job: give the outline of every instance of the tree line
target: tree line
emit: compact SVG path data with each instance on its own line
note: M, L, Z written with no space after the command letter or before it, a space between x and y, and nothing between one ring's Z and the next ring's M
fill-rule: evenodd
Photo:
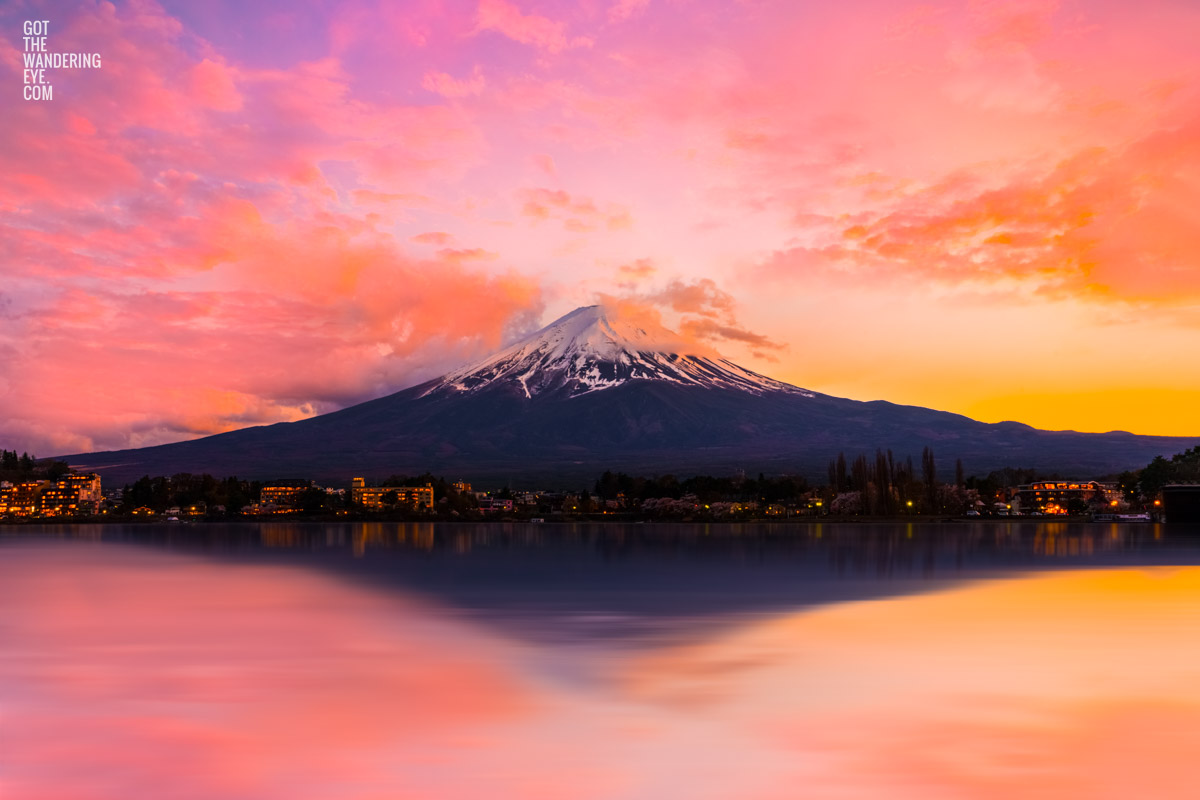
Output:
M623 472L606 471L594 484L593 491L596 497L602 500L615 500L619 498L642 501L655 498L679 499L685 496L694 496L702 503L725 501L754 501L770 503L784 502L804 495L811 490L805 477L792 475L768 477L759 472L757 479L737 476L719 477L703 475L680 479L671 474L650 477L629 475Z
M130 514L136 509L144 507L159 510L176 506L182 508L203 504L209 508L222 507L229 513L239 513L243 507L258 501L263 483L259 481L242 480L235 476L220 478L207 474L178 473L172 476L143 477L124 487L118 513Z
M876 449L875 454L861 453L849 460L843 451L828 463L826 484L814 485L802 476L790 475L756 478L699 476L682 479L670 474L650 477L607 471L593 485L595 496L604 500L620 497L641 503L654 499L691 499L701 504L754 502L790 506L813 506L819 500L823 510L836 514L889 516L910 513L933 514L960 514L982 502L986 507L1004 498L1006 488L1041 480L1062 480L1060 473L1009 467L984 474L967 476L961 459L955 459L952 474L943 479L933 448L925 447L917 464L910 455L899 459L891 449Z
M649 500L690 500L699 504L742 503L797 505L818 501L831 513L893 515L911 512L933 514L959 513L980 501L987 505L1001 498L1006 488L1043 480L1062 480L1060 473L1009 467L980 476L966 476L961 459L954 463L953 479L940 480L939 464L931 447L925 447L917 464L910 455L900 459L890 450L877 449L874 454L860 453L851 460L841 452L828 463L827 484L816 486L800 475L715 476L702 475L680 478L672 474L641 476L607 470L595 481L591 492L581 491L576 508L583 513L599 509L604 501L623 499L626 506L637 506ZM264 482L184 473L169 476L145 476L124 488L118 512L127 514L140 507L159 509L205 504L209 509L223 506L228 515L240 514L242 508L258 501ZM1159 455L1143 468L1122 473L1115 478L1130 503L1150 503L1168 483L1200 482L1200 445L1167 458ZM469 513L479 505L471 493L460 493L443 477L427 472L415 476L391 475L379 485L399 487L432 485L436 509L440 512ZM0 479L15 483L32 480L56 480L71 471L65 461L39 461L30 454L0 449ZM344 499L313 487L302 492L298 510L314 514L354 508L348 491ZM514 498L507 487L495 496L510 499Z
M1164 486L1177 483L1200 483L1200 444L1182 452L1175 454L1168 459L1158 455L1141 470L1125 472L1118 475L1118 481L1128 500L1133 501L1151 502L1159 496Z
M18 455L16 450L9 451L5 449L0 449L0 480L16 483L38 480L57 480L71 471L69 465L65 462L58 460L39 462L37 457L25 452Z
M284 480L278 481L243 480L235 476L221 478L206 474L177 473L171 476L145 476L124 487L117 513L127 515L140 508L148 508L158 511L173 507L186 508L203 504L210 514L222 513L226 516L239 516L244 508L260 501L262 488L266 486L292 485L302 489L296 501L296 510L308 514L332 513L343 510L356 510L348 489L344 495L331 494L307 481ZM463 512L479 507L474 495L458 493L444 478L427 473L415 476L391 475L379 484L385 487L433 486L435 505L440 511Z

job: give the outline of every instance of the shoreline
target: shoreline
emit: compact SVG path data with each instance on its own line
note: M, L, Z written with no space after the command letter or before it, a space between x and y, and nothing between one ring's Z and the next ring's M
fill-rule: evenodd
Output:
M420 523L462 524L467 525L499 523L537 525L586 524L641 524L648 525L703 524L729 525L752 524L779 526L823 524L852 525L917 523L924 524L1032 523L1109 523L1136 524L1157 523L1161 520L1117 519L1097 519L1090 515L975 517L936 515L862 516L838 516L753 517L744 519L680 518L647 518L630 515L581 515L551 518L517 517L509 516L461 518L441 516L388 516L282 515L270 516L203 517L170 519L160 516L148 519L123 516L51 517L0 519L0 526L53 525L210 525L248 523L260 524L281 523L348 523L352 524L393 523L399 524Z

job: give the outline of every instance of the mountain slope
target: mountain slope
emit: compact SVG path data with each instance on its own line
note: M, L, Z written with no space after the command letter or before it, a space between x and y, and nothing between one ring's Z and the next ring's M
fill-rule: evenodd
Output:
M728 474L735 470L800 473L821 481L830 458L891 448L900 459L931 445L943 465L961 457L969 474L1007 466L1029 466L1087 477L1143 466L1156 455L1178 452L1197 443L1192 438L1040 431L1018 423L984 424L956 414L882 402L859 402L810 392L754 373L713 354L691 353L669 330L619 319L600 307L581 308L496 354L434 380L379 399L303 421L251 428L192 441L141 449L67 456L72 465L100 471L107 482L121 483L145 475L197 472L265 478L294 474L337 483L357 474L370 478L426 471L479 481L566 487L588 483L606 469L638 473Z

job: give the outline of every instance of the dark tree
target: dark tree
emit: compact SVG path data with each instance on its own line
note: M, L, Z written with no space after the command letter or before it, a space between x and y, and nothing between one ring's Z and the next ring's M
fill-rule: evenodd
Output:
M306 513L322 513L331 510L332 505L330 496L322 489L315 487L310 487L302 492L298 499L298 505L301 510Z
M892 483L892 477L889 456L877 448L875 463L874 483L878 494L878 513L889 514L893 512Z

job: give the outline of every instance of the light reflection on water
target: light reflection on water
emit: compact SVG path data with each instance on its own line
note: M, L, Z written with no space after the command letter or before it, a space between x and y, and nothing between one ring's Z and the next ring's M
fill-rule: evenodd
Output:
M792 531L690 527L281 525L237 528L60 528L0 534L0 798L890 798L1191 798L1200 772L1200 558L1190 540L1172 541L1156 526L808 527ZM564 621L581 625L611 620L609 634L576 647ZM719 627L684 625L696 617L724 619ZM546 623L535 637L513 619Z

